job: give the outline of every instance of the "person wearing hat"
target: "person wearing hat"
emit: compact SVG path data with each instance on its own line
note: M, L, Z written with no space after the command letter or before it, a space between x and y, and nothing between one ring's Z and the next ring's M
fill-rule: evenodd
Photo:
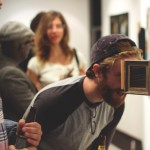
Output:
M15 22L9 22L3 26L0 31L0 43L1 45L0 62L0 114L0 148L2 150L15 150L14 146L9 144L15 144L16 132L16 127L17 125L22 127L22 130L25 134L28 140L32 146L31 146L25 149L30 150L34 150L38 149L35 147L39 144L41 137L42 133L40 124L36 122L26 123L25 124L25 120L19 118L23 118L22 117L20 113L17 120L19 119L18 123L11 120L16 120L9 116L10 115L15 116L14 114L18 115L17 112L18 110L23 112L22 108L23 107L19 108L22 103L26 103L26 107L28 106L31 100L34 95L33 92L32 92L26 95L31 97L30 98L27 102L23 102L26 100L25 95L27 91L29 92L32 90L28 90L30 84L31 84L29 80L27 79L26 75L21 72L20 71L17 67L18 62L22 60L25 56L28 50L28 45L25 46L24 44L27 44L27 40L31 40L33 33L25 26L21 23ZM15 100L15 97L18 101L19 102L13 104L11 101ZM5 110L3 115L3 111L2 102L5 106ZM15 107L15 111L13 112L11 107ZM5 116L7 119L4 120L3 116ZM10 106L6 109L7 105ZM12 114L7 113L7 112L11 112ZM17 80L22 80L18 82ZM18 93L22 93L22 98L21 95L21 94ZM8 144L10 145L8 148ZM23 47L23 49L20 48ZM23 52L20 51L23 50ZM3 100L1 98L2 96ZM4 114L6 113L7 115Z
M27 139L27 140L31 145L31 146L24 149L29 150L37 150L36 146L39 144L41 137L42 133L40 124L36 123L38 122L25 123L25 120L21 119L17 122L19 123L9 120L4 120L3 115L2 100L0 96L0 150L16 150L15 146L13 145L8 146L8 142L9 144L13 144L15 143L10 143L10 139L11 141L13 140L9 137L11 136L15 136L16 134L16 132L17 126L22 128L22 132L23 132ZM0 10L3 4L3 0L0 0ZM10 132L14 133L14 135L10 134L9 136L8 133L8 127ZM7 131L6 129L7 127ZM13 138L14 139L15 137Z
M91 52L91 64L85 75L76 77L73 77L50 84L43 88L34 98L24 115L24 118L29 115L28 110L31 106L37 106L37 116L36 121L40 123L42 128L43 133L41 141L39 145L39 149L42 150L48 149L51 150L55 150L59 149L64 150L97 150L99 145L101 136L105 137L106 141L106 149L108 149L110 143L113 137L116 128L121 118L124 111L124 102L126 94L124 92L121 88L121 61L124 61L124 59L135 60L142 60L141 50L137 48L135 42L130 39L126 36L121 34L113 34L107 36L101 37L93 46Z
M0 44L1 48L0 57L0 92L3 103L3 107L4 117L6 119L10 119L14 121L18 121L21 118L37 91L31 80L30 80L24 72L19 69L18 64L27 57L29 51L33 45L33 37L34 35L32 31L22 23L15 21L9 21L1 27L0 32Z

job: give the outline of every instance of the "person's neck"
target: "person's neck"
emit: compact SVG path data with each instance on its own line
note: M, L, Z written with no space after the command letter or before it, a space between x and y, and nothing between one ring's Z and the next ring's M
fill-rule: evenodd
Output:
M54 56L62 55L63 52L61 47L58 45L53 45L51 48L51 55Z
M102 102L103 100L103 99L100 93L102 93L98 90L97 85L98 84L96 84L94 79L91 79L87 77L84 79L83 86L83 88L85 95L89 101L89 102L93 103Z
M19 62L15 61L17 60L13 58L2 54L0 54L1 56L9 62L12 62L10 63L14 65L12 66L18 66Z
M63 49L62 48L59 44L53 44L52 46L51 44L51 49L52 51L59 50L59 51Z

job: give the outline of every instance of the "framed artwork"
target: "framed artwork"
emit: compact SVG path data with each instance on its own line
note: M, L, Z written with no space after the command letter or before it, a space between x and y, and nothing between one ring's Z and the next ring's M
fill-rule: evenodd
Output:
M117 33L124 34L128 36L128 13L126 13L118 15L110 16L110 20L111 24L110 23L111 34L116 34Z

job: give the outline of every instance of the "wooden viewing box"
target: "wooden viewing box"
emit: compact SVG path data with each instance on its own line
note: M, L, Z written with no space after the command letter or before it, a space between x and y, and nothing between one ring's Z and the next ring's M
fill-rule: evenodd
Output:
M122 88L125 92L125 93L129 94L146 95L150 95L150 61L146 60L140 60L136 61L124 60L126 61L122 61L121 66L121 90Z

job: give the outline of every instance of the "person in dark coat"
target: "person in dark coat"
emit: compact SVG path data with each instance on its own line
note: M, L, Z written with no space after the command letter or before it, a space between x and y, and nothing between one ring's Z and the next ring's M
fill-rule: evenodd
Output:
M16 121L18 121L22 116L28 106L33 98L37 91L35 87L32 82L27 76L20 68L19 70L18 64L27 57L28 53L31 48L33 44L33 40L34 34L30 29L23 24L19 22L14 21L10 21L5 24L4 25L0 30L0 42L1 46L0 61L0 92L3 102L3 106L4 118L6 119L10 119Z

